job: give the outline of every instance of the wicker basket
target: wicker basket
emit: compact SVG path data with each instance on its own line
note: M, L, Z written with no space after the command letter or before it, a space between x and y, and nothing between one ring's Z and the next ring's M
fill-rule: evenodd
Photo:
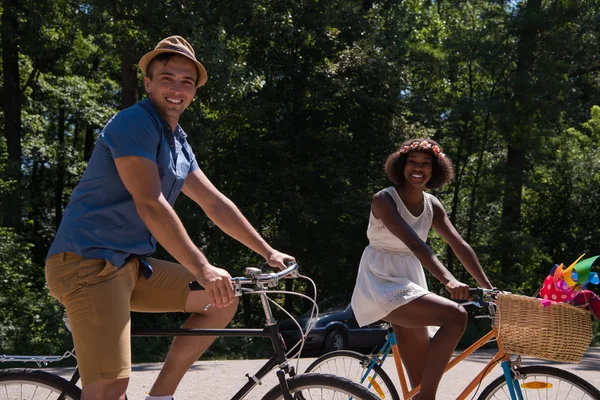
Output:
M496 303L498 308L496 316L496 326L498 330L498 342L500 349L507 353L563 362L578 363L591 343L592 335L592 327L590 313L586 310L562 303L556 304L544 307L537 298L508 294L499 294Z

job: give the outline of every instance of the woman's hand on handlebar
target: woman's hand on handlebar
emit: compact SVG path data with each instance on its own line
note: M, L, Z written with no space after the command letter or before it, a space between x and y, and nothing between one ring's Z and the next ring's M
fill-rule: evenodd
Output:
M469 286L455 279L452 279L445 284L446 289L448 290L450 294L452 299L457 300L466 300L470 298Z

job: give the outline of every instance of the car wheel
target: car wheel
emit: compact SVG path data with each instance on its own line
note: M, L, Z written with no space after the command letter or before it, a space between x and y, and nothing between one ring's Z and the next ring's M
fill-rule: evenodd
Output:
M325 341L325 348L326 352L329 352L337 350L342 350L346 349L347 345L347 340L343 332L337 329L334 329L327 334Z

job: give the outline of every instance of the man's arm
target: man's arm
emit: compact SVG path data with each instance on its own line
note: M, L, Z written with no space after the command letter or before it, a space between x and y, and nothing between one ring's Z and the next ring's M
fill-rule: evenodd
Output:
M222 230L229 235L265 258L269 265L283 269L287 268L283 262L295 259L290 256L273 249L256 231L242 214L235 204L219 191L210 181L201 170L197 170L187 176L183 189L183 192L201 207L209 218Z
M172 256L192 273L198 281L209 293L211 303L219 308L231 303L234 297L229 274L225 270L212 266L204 255L192 242L178 216L162 194L160 180L156 163L142 157L132 156L115 158L117 170L122 181L133 198L138 214L154 237Z
M471 246L460 236L448 218L444 208L439 199L431 196L434 215L432 226L435 230L442 238L445 242L449 244L455 254L470 274L482 288L492 289L492 286L481 266L477 257Z

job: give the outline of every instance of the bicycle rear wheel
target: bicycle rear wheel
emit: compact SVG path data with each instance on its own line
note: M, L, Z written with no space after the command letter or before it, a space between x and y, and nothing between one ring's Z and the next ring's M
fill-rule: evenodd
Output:
M360 383L380 399L385 399L400 400L399 395L392 381L387 373L377 364L372 362L372 358L357 352L345 350L341 350L324 354L312 363L306 370L306 372L314 372L337 375ZM371 369L367 375L368 368L372 368Z
M524 399L551 399L556 400L579 399L590 399L595 400L600 399L600 392L591 384L579 377L567 371L558 368L547 366L525 366L517 369L518 380ZM488 385L479 397L479 400L505 399L509 400L511 399L508 385L503 375ZM513 371L513 378L515 374Z
M0 370L0 400L22 400L61 399L79 400L81 396L81 390L80 388L61 377L41 370L17 369ZM65 394L61 397L61 393Z
M293 400L343 400L347 399L360 400L379 400L376 396L371 393L365 388L359 384L343 378L328 374L323 374L309 373L295 376L286 380ZM270 390L263 398L263 400L280 400L284 398L281 387L278 385Z

